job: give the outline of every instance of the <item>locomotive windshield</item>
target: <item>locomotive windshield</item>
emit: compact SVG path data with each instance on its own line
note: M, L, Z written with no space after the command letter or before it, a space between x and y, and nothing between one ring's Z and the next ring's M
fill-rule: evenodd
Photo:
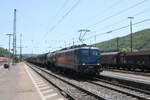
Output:
M99 55L99 51L97 50L91 50L91 53L89 53L93 56L98 56Z
M87 49L83 50L80 51L80 52L82 56L89 56L89 50Z
M81 50L80 53L82 56L98 56L99 55L99 51L98 50L94 50L86 49L85 50Z

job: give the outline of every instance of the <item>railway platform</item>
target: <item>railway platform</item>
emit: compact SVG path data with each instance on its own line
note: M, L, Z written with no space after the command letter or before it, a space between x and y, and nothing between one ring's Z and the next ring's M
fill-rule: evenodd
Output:
M112 77L118 78L122 79L129 80L141 83L148 84L150 85L150 76L146 76L134 74L128 73L117 72L109 71L104 71L100 74L102 75Z
M0 68L0 100L65 100L65 99L55 88L51 86L44 80L39 76L31 69L24 63L19 63L15 65L10 67L9 69L4 69L1 65Z
M3 70L3 65L0 65L0 70Z
M0 63L0 71L4 70L3 68L3 64L5 63Z

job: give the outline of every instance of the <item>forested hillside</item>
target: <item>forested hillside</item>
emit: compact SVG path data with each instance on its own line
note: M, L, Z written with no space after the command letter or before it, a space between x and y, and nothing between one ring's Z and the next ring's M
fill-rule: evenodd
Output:
M9 53L8 50L0 47L0 57L9 57Z
M134 51L141 50L150 50L150 29L146 29L133 33L133 49ZM96 46L97 47L101 49L101 51L109 51L107 52L112 51L118 51L117 48L117 38L115 38L108 41L106 41L99 43L97 43ZM130 35L126 35L128 36L120 37L118 39L118 43L119 51L129 51L130 49Z

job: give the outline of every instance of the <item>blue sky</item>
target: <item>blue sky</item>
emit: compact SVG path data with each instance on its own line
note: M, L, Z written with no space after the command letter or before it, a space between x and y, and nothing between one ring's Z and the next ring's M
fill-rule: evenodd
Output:
M63 47L72 45L73 41L78 41L79 34L78 30L83 29L87 29L92 30L86 34L84 38L93 37L83 42L89 44L95 43L94 35L104 33L109 31L129 24L129 19L126 18L134 15L133 23L141 21L145 19L150 19L150 0L0 0L0 46L8 49L8 38L5 34L13 32L13 11L16 7L17 11L17 47L19 47L20 32L23 36L23 53L42 53L59 49ZM123 36L129 34L130 31L129 28L126 28L121 30L110 33L111 34L100 35L96 37L96 42L100 42L108 40L117 37ZM150 28L150 21L148 21L143 23L133 26L133 32L135 32L143 29ZM138 6L132 7L132 6L137 4L141 2L144 2ZM69 12L69 11L78 1L78 4ZM80 42L74 42L76 44L80 44ZM70 13L65 16L65 15L68 12ZM119 14L116 13L123 11ZM144 14L139 12L144 12L145 10ZM139 13L141 13L139 15L135 15ZM109 18L106 21L105 18ZM61 20L60 23L57 21ZM127 10L130 6L131 8ZM55 28L52 30L53 26ZM114 14L118 14L114 16ZM62 17L64 17L62 21ZM118 24L114 24L118 22ZM19 48L18 51L19 53Z

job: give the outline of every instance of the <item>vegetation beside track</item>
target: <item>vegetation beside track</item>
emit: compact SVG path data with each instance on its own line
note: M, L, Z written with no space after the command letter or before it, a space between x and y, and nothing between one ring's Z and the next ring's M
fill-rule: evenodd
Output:
M7 57L8 59L9 55L9 51L8 50L1 47L0 48L0 57Z
M141 50L150 50L150 29L146 29L133 33L133 49L134 51ZM114 51L118 51L117 48L117 38L112 39L107 41L101 42L96 44L96 48L97 47L101 49L101 51L108 52ZM129 35L121 37L118 38L119 51L130 51L130 33Z

